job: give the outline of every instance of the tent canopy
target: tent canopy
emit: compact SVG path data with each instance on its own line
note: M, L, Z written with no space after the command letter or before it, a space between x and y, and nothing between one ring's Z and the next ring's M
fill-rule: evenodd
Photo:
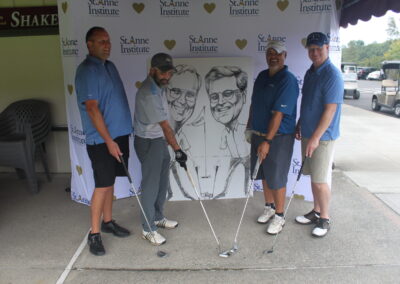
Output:
M355 25L359 19L360 20L367 21L371 19L371 16L375 16L378 17L382 16L389 10L396 12L400 12L400 0L335 0L343 2L342 7L340 23L340 27L346 28L348 24Z

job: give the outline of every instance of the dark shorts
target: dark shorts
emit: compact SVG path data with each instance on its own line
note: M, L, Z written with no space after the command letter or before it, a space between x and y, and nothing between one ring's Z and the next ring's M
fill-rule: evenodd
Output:
M256 179L265 179L269 188L275 190L285 187L287 183L287 179L293 153L294 139L294 134L286 134L284 135L279 135L274 137L269 153L260 166ZM253 134L251 144L251 173L253 172L257 158L257 150L259 145L264 141L264 137Z
M119 163L114 157L110 155L107 147L105 143L93 145L87 145L87 151L92 164L93 171L95 183L95 187L97 188L113 186L115 182L115 178L118 176L126 176L122 163ZM128 167L129 149L129 135L128 135L115 138L114 141L118 144L123 155L124 161Z

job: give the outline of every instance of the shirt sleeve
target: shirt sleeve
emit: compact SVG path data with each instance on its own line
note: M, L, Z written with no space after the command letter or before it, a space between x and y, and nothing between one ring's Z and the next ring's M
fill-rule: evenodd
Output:
M166 110L164 109L162 101L160 95L154 94L147 94L143 96L142 97L140 101L141 113L142 114L140 118L141 121L146 124L154 124L168 119L168 114Z
M94 69L87 66L77 71L76 80L77 98L80 105L88 100L99 100L99 90L98 75Z
M329 76L328 75L322 88L323 94L324 94L323 99L324 104L342 104L343 102L344 83L341 74L337 74L339 73L337 72L334 73Z
M294 77L286 76L283 80L279 88L278 93L280 94L274 104L273 109L275 111L281 112L285 114L290 115L292 114L294 109L296 106L297 100L299 93L299 89L297 81Z

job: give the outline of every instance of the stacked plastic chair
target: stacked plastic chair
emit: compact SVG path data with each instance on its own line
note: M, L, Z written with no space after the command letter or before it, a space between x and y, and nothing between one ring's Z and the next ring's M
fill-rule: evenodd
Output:
M20 177L25 176L28 182L30 191L35 193L39 191L35 168L35 158L36 154L40 155L48 180L51 179L45 154L45 141L49 135L51 128L50 113L48 103L43 101L30 99L15 102L9 105L0 115L0 166L16 167L17 173Z

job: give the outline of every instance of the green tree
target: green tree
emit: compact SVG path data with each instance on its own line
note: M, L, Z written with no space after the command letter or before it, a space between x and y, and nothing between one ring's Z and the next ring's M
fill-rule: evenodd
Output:
M390 46L388 51L384 54L385 60L400 60L400 39L392 42Z
M361 66L368 66L373 67L380 68L381 62L388 59L385 58L385 53L387 53L393 41L387 41L383 43L377 43L375 42L366 46L363 41L350 41L347 46L342 47L342 62L354 62Z
M400 33L398 27L397 27L395 19L393 17L389 17L391 18L388 18L388 26L386 30L386 31L388 35L389 39L398 39L400 37Z

